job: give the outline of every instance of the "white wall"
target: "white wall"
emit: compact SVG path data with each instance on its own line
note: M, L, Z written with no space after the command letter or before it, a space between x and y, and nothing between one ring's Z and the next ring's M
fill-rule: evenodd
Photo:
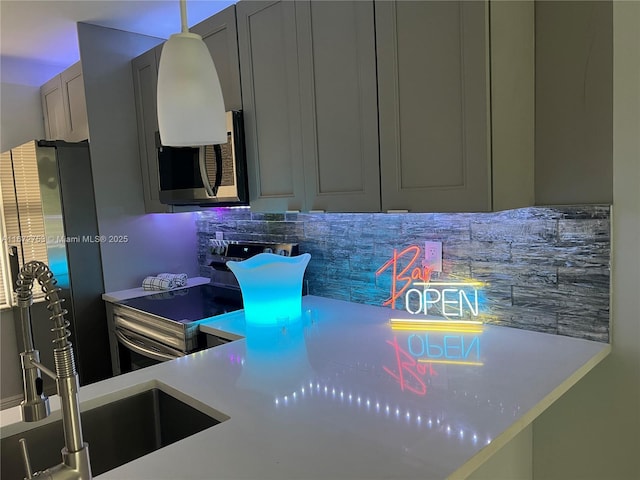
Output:
M612 354L543 414L534 424L534 478L549 480L593 479L623 480L640 478L640 298L637 291L640 284L640 142L640 48L640 1L621 1L614 3L613 21L614 25L613 142L614 172L614 201L612 227Z
M101 243L101 250L105 291L114 291L140 286L145 276L166 271L187 274L194 277L198 272L195 221L192 213L168 214L145 214L139 153L131 60L160 43L161 39L83 23L78 23L78 34L86 97L97 216L100 234L107 237L127 235L127 243Z
M19 145L31 140L44 138L44 126L39 87L6 83L1 83L0 88L0 152L4 152Z
M528 425L525 429L520 432L503 447L471 474L467 478L467 480L531 480L533 477L532 459L533 439L532 425Z

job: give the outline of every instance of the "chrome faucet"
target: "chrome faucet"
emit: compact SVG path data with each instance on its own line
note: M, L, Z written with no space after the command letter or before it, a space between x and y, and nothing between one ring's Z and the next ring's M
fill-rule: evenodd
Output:
M23 372L24 398L21 407L23 420L27 422L38 421L48 416L50 412L48 399L44 393L41 372L56 380L57 391L60 399L65 442L65 446L62 450L62 463L39 472L33 473L31 467L25 438L20 440L21 451L26 472L26 479L41 478L53 480L87 480L92 478L87 443L83 442L78 394L79 384L71 342L67 338L71 335L68 329L69 323L63 316L69 312L61 307L64 300L58 296L59 288L53 274L47 265L38 261L31 261L23 266L18 276L16 292L17 305L20 309L20 316L25 352L21 353L21 360ZM30 307L33 303L33 283L36 279L41 286L48 304L47 309L52 313L50 317L54 324L51 330L53 333L55 373L40 363L38 350L34 349L30 312Z

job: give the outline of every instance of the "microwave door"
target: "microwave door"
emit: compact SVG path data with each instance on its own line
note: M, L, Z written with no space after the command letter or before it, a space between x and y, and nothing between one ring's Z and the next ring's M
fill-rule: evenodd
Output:
M220 145L210 145L198 147L174 147L161 145L158 132L156 140L158 162L159 198L162 203L173 205L248 205L248 196L246 182L246 163L243 140L241 112L227 112L227 142ZM239 135L240 145L235 145L236 135Z

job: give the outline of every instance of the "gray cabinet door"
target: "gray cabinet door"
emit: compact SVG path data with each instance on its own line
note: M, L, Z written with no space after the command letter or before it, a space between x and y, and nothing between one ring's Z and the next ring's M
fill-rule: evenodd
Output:
M89 135L85 95L81 63L77 63L42 85L40 89L45 129L45 139L50 140L62 140L70 142L75 142L88 139Z
M145 212L150 213L164 213L172 211L170 207L161 203L159 199L159 183L157 154L155 142L155 134L158 129L157 110L157 80L158 62L160 57L161 45L133 59L132 63L134 86L134 96L136 103L136 113L138 132L139 153L143 185Z
M535 196L537 205L607 203L613 202L613 58L613 7L611 2L536 2L535 15L535 53L536 57L535 108ZM638 44L634 48L638 52Z
M78 62L61 73L61 83L63 99L63 103L65 110L65 120L67 132L65 140L72 142L78 142L89 138L88 123L84 86L81 63Z
M486 211L491 209L491 177L487 118L488 114L486 24L486 2L376 1L376 24L378 69L382 210L405 209L412 211Z
M306 209L313 210L363 212L380 210L380 186L378 140L375 42L374 9L372 1L315 1L311 2L296 2L296 13L299 60Z
M64 101L62 93L62 88L60 74L43 84L40 90L43 113L44 118L45 136L46 140L64 140L66 133L66 127Z
M241 1L236 6L240 63L250 195L252 209L260 211L271 211L302 210L304 205L304 178L302 157L300 105L296 32L295 3L287 1L277 2Z
M190 31L201 36L208 48L214 62L221 85L226 110L242 110L242 104L238 50L238 45L236 23L236 15L235 4L227 8L190 29Z

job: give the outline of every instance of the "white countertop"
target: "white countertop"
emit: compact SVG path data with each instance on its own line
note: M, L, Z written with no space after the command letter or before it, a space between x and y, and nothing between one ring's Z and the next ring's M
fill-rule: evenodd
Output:
M204 277L193 277L188 279L185 286L167 290L146 290L141 287L112 292L107 292L102 295L102 300L115 303L133 298L141 297L166 292L178 290L198 285L210 283L210 278Z
M464 478L510 440L610 352L609 344L488 325L477 336L465 334L462 350L460 333L437 334L424 332L392 331L387 320L410 315L388 309L308 296L303 299L304 318L299 328L247 329L242 312L228 314L202 325L203 331L230 332L236 338L246 334L244 339L81 388L80 398L83 405L94 406L154 386L178 392L221 413L222 423L104 474L99 479L287 479ZM30 427L2 412L2 437ZM396 352L395 343L406 351L411 334L411 353ZM431 354L431 360L453 363L417 363ZM400 376L398 362L404 364Z

